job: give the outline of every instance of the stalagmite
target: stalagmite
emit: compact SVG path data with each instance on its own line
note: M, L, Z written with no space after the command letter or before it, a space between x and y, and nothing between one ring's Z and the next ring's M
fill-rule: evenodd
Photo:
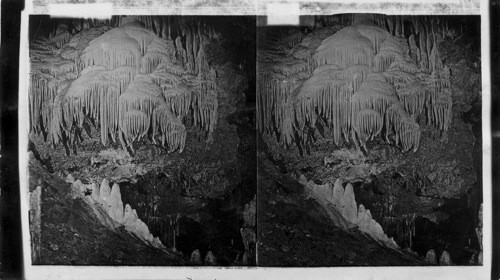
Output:
M94 182L91 185L92 188L91 189L92 191L91 196L95 201L99 201L100 199L100 188L98 184Z
M452 265L451 257L449 253L445 250L446 251L443 251L440 257L439 261L439 265L442 266L447 266Z
M102 224L113 230L122 225L127 230L145 242L157 248L164 249L165 247L158 238L153 236L150 232L146 224L138 218L137 212L128 203L124 209L119 186L116 182L110 189L109 182L107 179L103 179L100 187L95 183L85 184L78 180L74 181L71 185L71 189L75 194L74 198L80 198L90 206L94 213ZM93 194L88 194L89 189Z
M344 195L344 189L342 185L342 182L338 179L336 179L333 188L333 198L332 202L335 208L340 209L341 209L341 202L342 198Z
M358 209L355 199L353 187L349 182L344 190L340 180L337 178L333 186L329 183L318 185L312 180L308 181L306 177L301 174L301 182L312 195L325 209L334 223L340 228L347 229L357 226L359 230L382 244L391 248L399 248L393 239L387 237L383 230L382 226L373 219L371 215L370 210L366 210L364 206L360 204Z
M111 192L111 189L110 189L108 180L104 179L103 180L101 183L100 190L100 198L104 201L106 201L108 198Z
M342 198L342 204L341 202L342 211L341 213L347 221L351 223L355 223L357 219L357 205L354 197L354 193L352 185L348 183L345 189L344 194Z
M368 225L371 218L368 214L364 206L365 205L360 204L358 210L356 223L360 228L362 231L366 231L368 229Z
M208 251L208 252L206 256L204 261L205 265L209 266L213 266L217 265L217 259L215 255L212 251Z
M195 249L191 254L190 259L191 263L198 265L200 265L202 264L201 255L200 251L197 249Z
M438 263L437 257L435 251L432 249L430 249L427 253L425 258L426 262L432 265L437 265Z
M118 184L114 183L111 190L110 195L108 199L108 207L111 209L108 212L111 218L120 223L124 222L123 221L124 209L123 203L121 197L120 188Z

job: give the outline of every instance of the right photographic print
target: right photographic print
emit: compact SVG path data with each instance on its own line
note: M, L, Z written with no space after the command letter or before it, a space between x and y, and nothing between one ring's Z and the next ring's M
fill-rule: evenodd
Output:
M301 267L309 266L412 266L483 265L482 228L482 139L481 16L401 16L377 14L341 14L331 16L302 16L297 26L268 26L261 23L257 30L257 122L258 134L257 250L259 266Z

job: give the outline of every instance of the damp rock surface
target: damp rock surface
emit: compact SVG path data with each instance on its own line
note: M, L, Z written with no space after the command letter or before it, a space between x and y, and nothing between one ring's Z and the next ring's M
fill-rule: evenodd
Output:
M71 186L63 180L54 176L46 171L33 157L29 164L30 178L30 188L35 188L37 180L43 182L41 206L41 232L40 257L33 264L98 265L138 264L177 265L185 263L184 258L171 250L161 250L147 245L121 227L113 229L104 225L82 197L72 199Z
M321 205L315 200L304 195L304 186L300 191L292 192L275 179L281 174L276 166L263 156L259 162L260 175L258 184L262 187L257 199L261 201L257 215L259 222L258 242L259 266L354 266L365 265L369 266L390 265L424 265L424 259L404 251L399 251L383 246L356 229L346 230L332 222L331 218Z

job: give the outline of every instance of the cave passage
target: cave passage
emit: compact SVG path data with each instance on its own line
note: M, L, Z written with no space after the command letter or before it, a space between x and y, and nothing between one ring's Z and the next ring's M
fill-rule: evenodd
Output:
M244 185L236 186L228 195L221 199L185 198L183 188L186 181L182 179L177 180L168 178L163 174L152 173L147 174L135 183L124 183L121 190L124 203L130 204L132 208L137 210L138 215L148 226L152 234L159 237L163 244L169 248L174 248L189 259L194 250L199 250L203 257L211 250L217 258L218 265L225 266L235 265L235 261L241 261L245 248L240 231L244 222L242 213L244 206L250 202L255 194L252 190L251 185Z

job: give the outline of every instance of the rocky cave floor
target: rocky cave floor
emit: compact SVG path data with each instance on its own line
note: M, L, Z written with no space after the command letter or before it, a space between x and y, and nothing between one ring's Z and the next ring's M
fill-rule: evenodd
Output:
M261 153L259 157L259 164L258 221L258 247L259 265L266 266L292 267L301 266L315 267L328 266L383 266L389 264L407 266L425 265L424 259L413 252L394 250L378 243L355 228L347 232L334 225L328 215L314 199L306 197L303 192L303 186L292 177L282 173L274 163L267 159L268 155Z
M187 259L177 252L170 250L161 250L145 244L142 240L129 233L123 227L112 230L106 227L96 218L91 209L80 199L72 199L70 195L70 186L65 181L51 174L34 158L29 164L30 176L30 189L34 189L42 181L42 203L43 207L41 229L42 234L41 243L41 262L34 264L55 265L182 265L187 263Z

